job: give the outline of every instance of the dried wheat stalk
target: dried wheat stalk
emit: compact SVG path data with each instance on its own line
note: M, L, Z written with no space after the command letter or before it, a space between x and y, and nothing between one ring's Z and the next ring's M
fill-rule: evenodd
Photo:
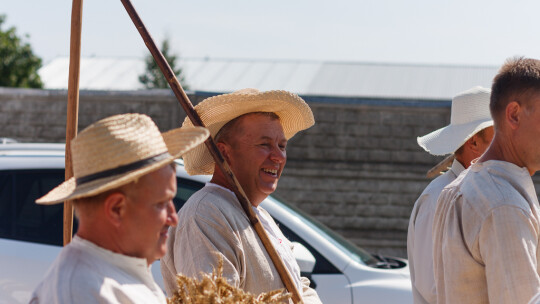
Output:
M228 283L226 278L222 277L223 269L223 259L220 257L217 268L210 274L202 273L202 280L198 281L196 279L177 274L177 283L178 289L168 301L168 304L260 304L270 304L287 303L291 295L286 293L284 289L276 290L256 296L233 286Z

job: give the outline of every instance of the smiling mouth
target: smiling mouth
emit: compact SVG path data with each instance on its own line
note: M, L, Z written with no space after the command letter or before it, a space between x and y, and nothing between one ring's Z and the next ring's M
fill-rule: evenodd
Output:
M162 231L161 231L160 235L164 237L168 237L168 232L169 228L167 225L167 228Z
M267 174L274 176L272 177L277 177L277 174L278 170L276 169L263 169L261 170Z

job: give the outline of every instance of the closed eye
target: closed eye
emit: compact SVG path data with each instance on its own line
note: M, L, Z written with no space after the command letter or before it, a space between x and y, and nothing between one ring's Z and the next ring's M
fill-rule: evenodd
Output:
M169 202L170 201L162 201L164 202L160 202L156 203L156 208L161 209L162 209L166 208Z

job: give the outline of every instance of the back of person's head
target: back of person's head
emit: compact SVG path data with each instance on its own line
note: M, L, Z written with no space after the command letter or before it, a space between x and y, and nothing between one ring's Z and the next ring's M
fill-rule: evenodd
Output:
M500 69L493 81L490 102L490 110L496 126L500 116L505 110L507 105L512 101L516 101L522 106L529 106L528 102L532 95L540 92L540 60L521 57L514 57L507 60Z
M102 214L97 213L98 208L103 208L104 201L113 193L121 193L125 195L133 188L132 186L135 182L130 182L132 183L113 189L109 190L99 194L87 197L78 198L73 200L74 214L76 218L80 221L82 219L87 220L96 217L101 217Z

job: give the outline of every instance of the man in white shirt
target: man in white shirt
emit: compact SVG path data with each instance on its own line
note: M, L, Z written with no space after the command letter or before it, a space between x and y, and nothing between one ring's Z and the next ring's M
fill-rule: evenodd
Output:
M464 170L469 167L472 160L481 156L490 144L493 136L493 123L489 110L490 90L480 87L474 87L455 96L452 101L451 110L451 124L417 139L419 145L432 155L444 155L453 153L455 157L451 167L447 172L433 180L425 189L417 200L414 205L409 224L407 243L409 266L411 277L414 303L436 303L436 295L432 255L432 230L433 220L438 198L443 188L454 180Z
M531 177L540 167L540 60L513 57L505 63L494 78L491 95L490 109L494 122L495 134L491 145L480 159L441 192L435 214L433 228L433 254L438 303L527 303L540 290L539 259L540 214L537 195Z
M33 294L29 303L166 303L166 299L160 288L153 280L150 265L165 254L168 227L177 225L178 220L172 200L175 196L177 188L174 160L206 139L210 133L205 128L175 129L162 135L149 116L138 114L122 114L103 119L83 130L72 142L72 159L74 176L35 202L39 204L53 204L68 200L74 200L75 213L79 221L78 231L71 243L65 246Z
M308 105L298 95L283 91L260 92L252 88L232 93L211 97L198 104L195 108L215 139L220 152L227 161L256 212L278 253L282 259L305 303L320 303L317 293L309 286L309 280L300 276L300 269L292 253L291 243L286 239L271 217L259 204L275 190L285 164L287 141L298 132L314 125L313 115ZM194 277L211 272L218 264L219 258L223 259L223 275L231 284L255 295L285 287L277 271L254 229L251 225L223 172L219 169L206 149L202 147L191 151L184 156L185 169L190 174L213 174L211 181L190 197L178 214L181 225L171 229L171 236L168 242L168 252L160 262L167 292L170 296L175 290L177 273ZM185 120L184 127L189 126L191 121Z

